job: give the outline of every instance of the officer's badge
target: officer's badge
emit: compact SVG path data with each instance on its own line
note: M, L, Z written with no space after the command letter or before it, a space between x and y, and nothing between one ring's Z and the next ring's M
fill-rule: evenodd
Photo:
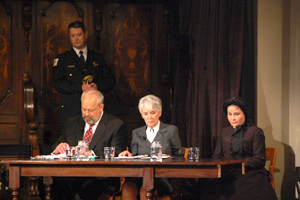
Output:
M59 60L59 58L55 58L53 62L53 67L56 67Z
M97 62L93 62L94 67L97 67L99 64Z
M92 75L88 75L84 77L82 81L82 84L91 84L93 80L93 76Z

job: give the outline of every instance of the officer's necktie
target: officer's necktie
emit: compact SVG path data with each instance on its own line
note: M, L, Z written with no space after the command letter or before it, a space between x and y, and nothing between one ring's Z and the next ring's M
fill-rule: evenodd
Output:
M89 146L93 133L92 127L96 124L92 124L92 126L91 124L88 130L87 130L84 136L84 141L86 141Z
M80 56L81 57L79 57L81 62L84 63L85 63L85 60L83 55L83 51L81 51L79 52Z

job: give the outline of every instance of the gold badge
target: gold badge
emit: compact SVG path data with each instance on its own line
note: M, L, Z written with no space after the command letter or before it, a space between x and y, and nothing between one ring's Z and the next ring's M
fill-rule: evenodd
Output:
M76 66L72 65L68 65L68 68L74 68Z
M53 62L53 67L56 67L59 60L59 58L55 58Z
M95 62L93 62L95 68L96 67L99 65L99 64Z
M93 76L92 75L88 75L84 77L82 81L82 84L91 84L93 79Z

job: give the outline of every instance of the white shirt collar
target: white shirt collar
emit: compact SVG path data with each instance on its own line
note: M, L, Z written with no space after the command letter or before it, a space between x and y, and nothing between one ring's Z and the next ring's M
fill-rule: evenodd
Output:
M152 128L153 130L153 132L152 132L150 127L147 127L146 132L147 138L151 144L152 141L153 143L154 138L156 137L157 133L159 130L160 124L160 120L156 126Z
M80 53L78 52L83 51L83 55L86 61L87 55L87 45L83 50L75 49L77 48L73 47L74 50L78 56L79 57L80 57Z

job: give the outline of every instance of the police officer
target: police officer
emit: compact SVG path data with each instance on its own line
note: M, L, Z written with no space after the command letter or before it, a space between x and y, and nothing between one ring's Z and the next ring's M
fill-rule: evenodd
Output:
M89 89L97 89L104 94L112 90L115 84L115 77L111 69L106 62L103 54L87 48L86 41L88 37L88 33L83 22L79 21L75 21L69 24L68 29L71 43L73 47L69 50L59 55L54 59L53 66L53 83L55 90L61 94L60 96L59 123L63 132L66 120L74 116L81 114L81 100L80 100L82 92Z

